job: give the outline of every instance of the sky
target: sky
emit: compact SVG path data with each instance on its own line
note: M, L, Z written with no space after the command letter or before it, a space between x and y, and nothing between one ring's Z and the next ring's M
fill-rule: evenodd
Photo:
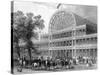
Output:
M45 23L45 28L40 32L44 33L48 33L48 29L49 21L52 15L58 10L57 7L58 4L56 3L49 3L37 2L23 1L14 1L14 12L18 11L19 10L26 14L27 13L31 12L36 16L37 15L41 15L42 16L42 20L43 18L45 22L44 25ZM96 6L92 6L78 5L63 4L59 7L59 9L63 9L63 8L67 10L77 14L85 18L86 18L91 21L95 23L97 23L97 7Z

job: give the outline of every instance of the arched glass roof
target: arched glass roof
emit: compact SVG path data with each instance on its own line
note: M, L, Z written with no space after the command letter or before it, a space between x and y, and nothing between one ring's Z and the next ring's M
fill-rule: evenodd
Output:
M64 11L59 11L55 13L54 13L50 20L49 29L51 32L63 29L71 26L75 25L75 19L72 13L71 13Z
M74 13L70 12L69 12L66 10L58 10L58 11L54 13L50 20L49 25L49 32L53 32L67 28L73 26L75 26L78 25L76 26L81 25L88 24L89 25L93 25L95 24L89 21L90 20L85 19L82 17Z

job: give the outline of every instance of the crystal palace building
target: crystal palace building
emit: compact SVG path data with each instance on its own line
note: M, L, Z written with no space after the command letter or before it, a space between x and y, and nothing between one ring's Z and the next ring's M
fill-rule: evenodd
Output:
M69 12L65 10L59 10L55 12L52 16L49 23L48 34L43 34L39 37L41 37L40 40L36 41L36 43L35 43L38 50L41 51L41 55L40 56L48 57L48 56L52 58L76 58L80 57L96 59L97 57L97 24L95 24L88 20L72 12Z

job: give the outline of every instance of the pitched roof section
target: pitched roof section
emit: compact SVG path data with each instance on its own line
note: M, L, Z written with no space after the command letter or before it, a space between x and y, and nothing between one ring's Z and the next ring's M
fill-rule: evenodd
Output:
M90 25L96 25L96 24L92 22L87 19L80 16L74 13L73 14L75 18L76 23L77 27L79 25L83 25L85 24Z

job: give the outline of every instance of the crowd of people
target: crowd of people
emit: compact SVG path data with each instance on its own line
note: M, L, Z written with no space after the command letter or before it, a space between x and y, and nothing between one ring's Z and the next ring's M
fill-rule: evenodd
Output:
M26 60L25 57L21 57L23 58L18 58L18 69L16 69L20 72L21 72L23 68L28 68L29 70L29 68L33 70L49 70L50 72L50 70L54 71L60 69L72 69L75 67L73 66L79 64L80 61L80 63L83 62L84 64L84 61L85 61L86 65L88 62L90 66L91 65L93 64L92 60L91 62L87 60L86 60L82 60L82 58L78 58L77 60L72 58L53 58L47 57L45 60L43 57L39 57L35 58L30 61Z
M38 59L34 59L32 63L32 68L35 69L40 69L45 70L43 69L47 70L51 70L62 69L64 67L65 67L68 68L66 67L71 68L72 64L71 59L67 60L69 59L64 60L66 59L59 59L61 58L57 59L53 59L51 58L50 60L49 56L47 59L40 58Z

